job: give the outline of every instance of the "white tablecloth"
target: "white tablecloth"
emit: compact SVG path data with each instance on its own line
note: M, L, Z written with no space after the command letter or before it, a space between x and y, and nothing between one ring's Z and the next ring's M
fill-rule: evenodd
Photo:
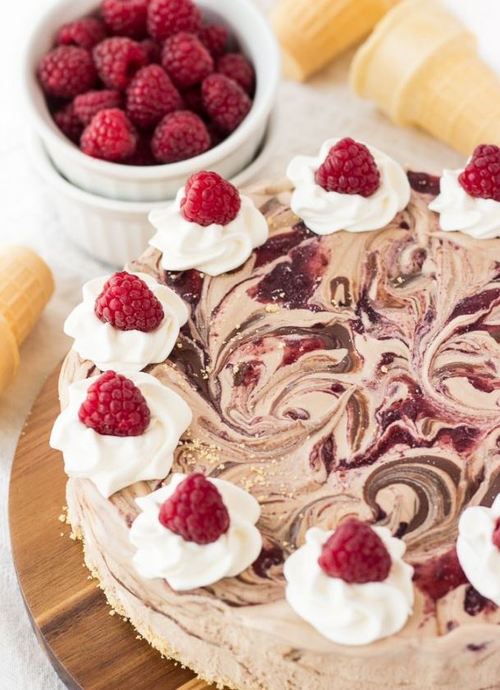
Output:
M18 590L10 553L7 517L8 485L11 461L23 422L43 382L70 346L62 331L63 318L79 300L80 289L83 281L103 272L103 266L83 255L68 242L48 200L46 190L31 170L24 146L27 130L19 97L19 49L33 16L52 0L4 0L0 5L0 179L1 241L24 243L34 247L48 262L54 271L57 287L55 296L22 350L22 366L16 379L0 401L0 690L52 690L63 688L33 636ZM325 138L337 135L349 135L369 141L415 169L440 170L443 166L456 167L464 161L458 154L421 133L394 127L368 104L360 101L349 92L346 82L348 55L305 86L284 82L280 92L280 125L276 145L276 154L265 173L266 177L282 176L291 154L314 152ZM487 5L498 8L498 0L477 0L473 5L477 17L478 9ZM256 0L267 10L273 0ZM456 5L466 8L468 0L453 0Z

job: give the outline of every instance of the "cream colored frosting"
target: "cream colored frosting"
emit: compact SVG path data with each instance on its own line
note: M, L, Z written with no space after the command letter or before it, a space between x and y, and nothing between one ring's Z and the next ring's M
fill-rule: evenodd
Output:
M360 584L349 584L341 579L325 575L318 562L324 544L334 532L311 527L307 532L305 544L289 557L284 566L284 574L287 581L286 598L295 612L328 639L339 644L348 645L363 645L391 635L402 629L412 611L414 599L412 579L414 569L403 560L406 545L399 539L392 537L388 529L374 527L374 531L381 538L391 557L392 565L390 573L385 581Z
M164 361L172 351L181 328L188 320L188 311L186 305L170 288L160 284L152 277L144 273L134 273L144 281L160 302L164 311L164 318L158 328L150 332L144 332L136 330L123 331L101 321L95 314L95 302L110 276L93 279L82 286L83 300L70 314L64 325L64 332L74 339L73 349L84 359L92 361L102 371L110 369L124 374L139 371L149 364Z
M149 243L162 252L161 266L166 270L181 271L189 269L196 269L211 276L216 276L237 268L247 260L255 248L263 244L268 239L268 226L265 218L249 197L241 195L241 207L235 219L226 225L214 224L205 227L185 219L181 211L181 204L185 191L181 187L175 201L166 209L151 211L149 219L157 231Z
M88 389L99 377L93 377L72 383L69 387L69 403L56 420L50 438L50 446L63 452L66 474L70 477L81 477L91 479L105 498L121 489L142 480L162 479L169 474L173 461L173 455L180 438L191 422L192 413L185 401L176 393L153 376L145 373L136 373L128 376L141 391L152 414L149 425L142 435L125 437L102 435L82 423L79 419L78 414L81 404L85 401Z
M291 201L291 207L295 214L299 216L312 231L320 235L326 235L342 230L353 232L371 231L382 228L392 221L396 214L407 206L410 199L411 189L405 172L401 166L386 154L372 146L367 146L374 158L380 172L380 186L370 197L364 197L358 194L346 194L325 190L315 182L315 173L325 160L331 149L340 139L329 139L323 144L317 157L299 156L292 159L287 170L287 175L295 187Z
M174 590L182 591L210 585L226 577L236 576L248 567L258 557L262 544L260 533L255 526L260 514L259 504L248 492L225 480L209 479L218 490L229 513L230 521L229 530L214 542L202 545L187 541L161 524L159 520L159 508L174 492L187 475L176 473L167 485L136 501L142 511L133 523L130 532L130 539L135 548L134 565L141 576L148 579L165 578Z
M440 194L430 203L429 208L440 214L439 224L442 231L461 231L476 239L487 239L500 237L500 203L492 199L475 198L468 194L459 181L459 176L463 170L444 170L440 182Z
M500 606L500 550L493 542L493 534L500 516L500 495L498 495L491 508L480 506L469 507L464 510L459 522L459 535L457 541L457 554L463 570L468 579L477 591L482 595Z

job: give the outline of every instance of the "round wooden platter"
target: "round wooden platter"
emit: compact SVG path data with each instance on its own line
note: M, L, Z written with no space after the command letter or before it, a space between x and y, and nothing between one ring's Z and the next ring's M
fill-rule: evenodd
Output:
M10 487L9 510L10 528L15 565L19 583L34 630L60 677L71 690L195 690L210 690L211 686L195 678L192 672L163 658L144 641L137 638L133 628L116 615L111 615L103 594L83 566L81 544L70 539L70 528L60 520L65 502L65 477L60 454L50 449L48 442L51 428L59 409L57 390L58 370L50 376L33 407L22 433L13 464Z

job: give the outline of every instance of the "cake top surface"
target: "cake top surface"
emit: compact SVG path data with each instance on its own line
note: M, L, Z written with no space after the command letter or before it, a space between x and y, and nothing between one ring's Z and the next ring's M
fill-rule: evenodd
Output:
M199 472L232 482L253 494L261 504L264 548L256 562L238 577L223 580L202 591L248 613L250 625L273 627L290 640L297 634L281 610L280 623L256 614L256 607L284 607L283 562L303 541L310 526L331 529L350 514L388 529L407 543L407 561L414 566L417 595L414 613L400 636L436 637L460 626L500 621L498 609L453 572L444 590L434 587L436 571L453 560L459 514L470 503L490 506L500 489L498 436L500 303L500 242L441 232L428 205L437 192L437 178L423 174L409 174L413 189L409 206L381 231L314 235L291 210L289 184L258 190L253 197L268 221L270 237L241 268L214 278L194 270L171 273L160 268L160 252L150 249L129 267L172 287L192 311L167 362L146 369L182 396L193 412L193 422L176 451L173 472ZM101 510L118 510L130 525L139 510L134 499L159 484L137 483L115 494L109 501L95 499ZM91 375L95 367L72 354L66 363L62 383ZM331 644L315 632L305 643L321 650Z

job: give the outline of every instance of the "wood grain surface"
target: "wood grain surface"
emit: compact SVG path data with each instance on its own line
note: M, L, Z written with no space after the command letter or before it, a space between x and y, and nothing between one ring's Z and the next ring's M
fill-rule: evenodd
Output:
M59 409L57 394L58 370L47 381L33 408L22 433L12 468L9 503L9 519L14 559L19 583L34 630L56 670L66 685L73 690L208 690L212 687L195 678L192 672L164 659L144 641L137 639L133 628L117 615L111 616L103 594L84 567L81 544L70 539L70 528L59 520L65 501L65 477L60 454L50 449L48 443L51 428Z

